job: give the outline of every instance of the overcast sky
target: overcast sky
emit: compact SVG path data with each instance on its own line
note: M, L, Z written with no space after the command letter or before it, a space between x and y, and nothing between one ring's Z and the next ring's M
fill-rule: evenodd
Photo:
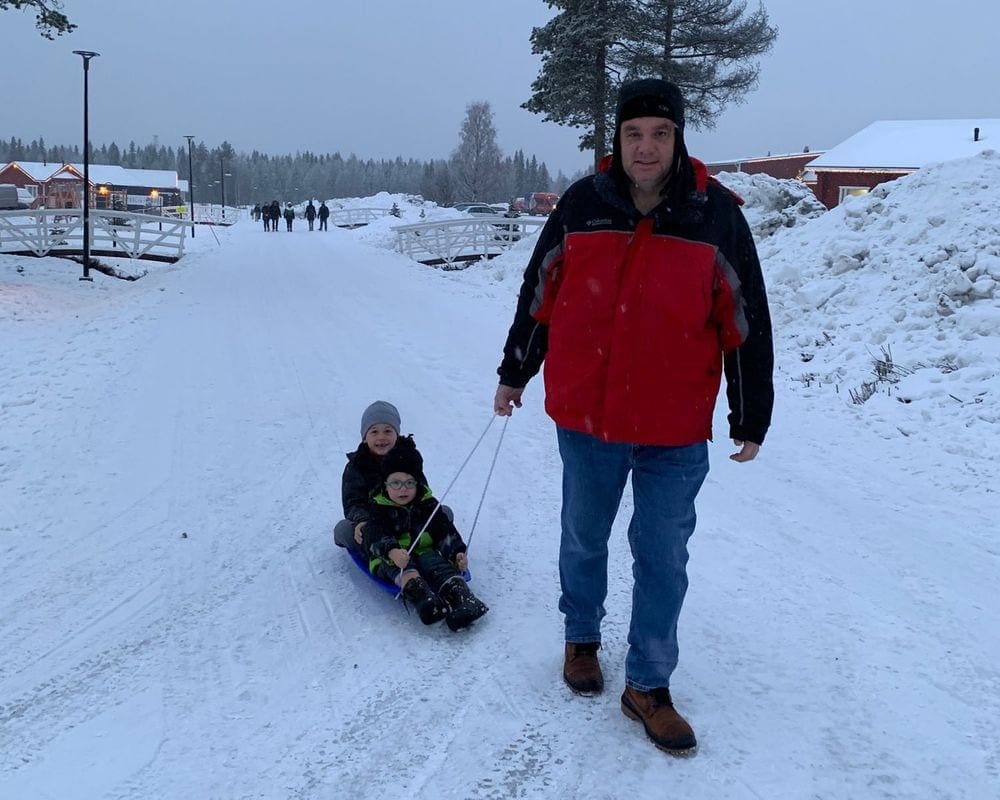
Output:
M173 0L169 3L137 3L132 0L64 0L64 10L79 28L50 42L35 33L33 13L22 11L0 12L0 57L5 73L0 101L0 136L70 145L82 139L82 67L74 48L99 51L90 71L91 140L96 144L158 141L177 146L189 132L211 147L227 139L237 150L287 153L304 150L370 157L446 158L455 147L467 103L486 99L494 111L499 143L506 154L520 148L570 175L590 161L576 147L579 131L555 125L521 109L540 64L530 51L529 32L554 14L542 0L404 2L400 0L285 2L254 0ZM691 154L710 161L830 147L878 118L1000 118L1000 4L993 0L961 0L946 6L925 0L770 0L765 5L780 34L774 49L763 60L759 88L722 116L714 130L687 132Z

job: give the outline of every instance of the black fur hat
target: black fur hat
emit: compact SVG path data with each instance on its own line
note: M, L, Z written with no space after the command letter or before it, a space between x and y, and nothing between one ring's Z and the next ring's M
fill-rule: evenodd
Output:
M397 472L407 473L417 479L421 485L426 486L427 482L423 472L423 464L422 457L416 449L405 449L397 446L390 450L382 459L380 465L380 472L383 482L390 475Z
M663 192L669 196L672 205L680 206L694 186L693 172L684 140L685 110L683 97L679 88L673 83L657 78L646 78L629 82L621 86L616 112L616 124L613 142L611 173L620 187L627 188L630 181L624 169L621 154L621 125L627 120L645 116L662 117L672 120L676 124L674 157L669 178Z
M670 118L681 131L685 123L685 113L683 97L677 85L661 79L648 78L632 81L625 84L620 88L616 114L616 132L625 120L646 116Z

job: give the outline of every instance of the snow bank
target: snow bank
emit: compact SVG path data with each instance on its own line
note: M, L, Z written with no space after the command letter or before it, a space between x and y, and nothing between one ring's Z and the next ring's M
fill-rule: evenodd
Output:
M988 151L977 156L935 165L878 188L863 197L853 198L805 226L784 230L758 244L769 288L781 366L805 385L828 384L857 401L874 392L869 404L882 413L894 412L896 428L910 436L946 414L997 424L1000 356L1000 294L996 290L1000 267L1000 153Z
M745 200L743 211L758 243L782 229L798 226L826 213L826 209L807 186L799 181L788 179L777 179L767 175L725 172L715 176L721 183Z

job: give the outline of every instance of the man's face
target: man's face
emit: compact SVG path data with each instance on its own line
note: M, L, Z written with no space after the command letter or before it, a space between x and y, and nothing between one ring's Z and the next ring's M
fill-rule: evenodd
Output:
M395 444L397 440L397 435L395 429L389 424L379 423L371 426L365 434L364 441L372 452L379 456L385 455Z
M646 191L657 189L667 180L673 160L675 144L675 125L671 120L660 117L641 117L627 120L621 125L620 138L622 162L625 173L639 189Z

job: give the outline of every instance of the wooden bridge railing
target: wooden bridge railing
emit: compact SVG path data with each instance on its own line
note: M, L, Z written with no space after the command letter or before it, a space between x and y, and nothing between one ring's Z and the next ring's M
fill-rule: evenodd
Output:
M393 227L398 251L424 264L457 268L464 262L497 256L521 239L538 231L547 222L545 217L523 217L510 218L500 215L493 217L485 215L458 219L451 219Z
M330 209L329 224L339 227L352 228L364 226L391 214L391 209L370 207L372 208L356 208Z
M183 220L162 216L119 211L92 209L89 215L91 228L90 253L95 256L101 256L175 262L183 256L185 229L190 223ZM0 212L0 253L42 256L51 254L83 254L83 222L82 209L35 209Z

